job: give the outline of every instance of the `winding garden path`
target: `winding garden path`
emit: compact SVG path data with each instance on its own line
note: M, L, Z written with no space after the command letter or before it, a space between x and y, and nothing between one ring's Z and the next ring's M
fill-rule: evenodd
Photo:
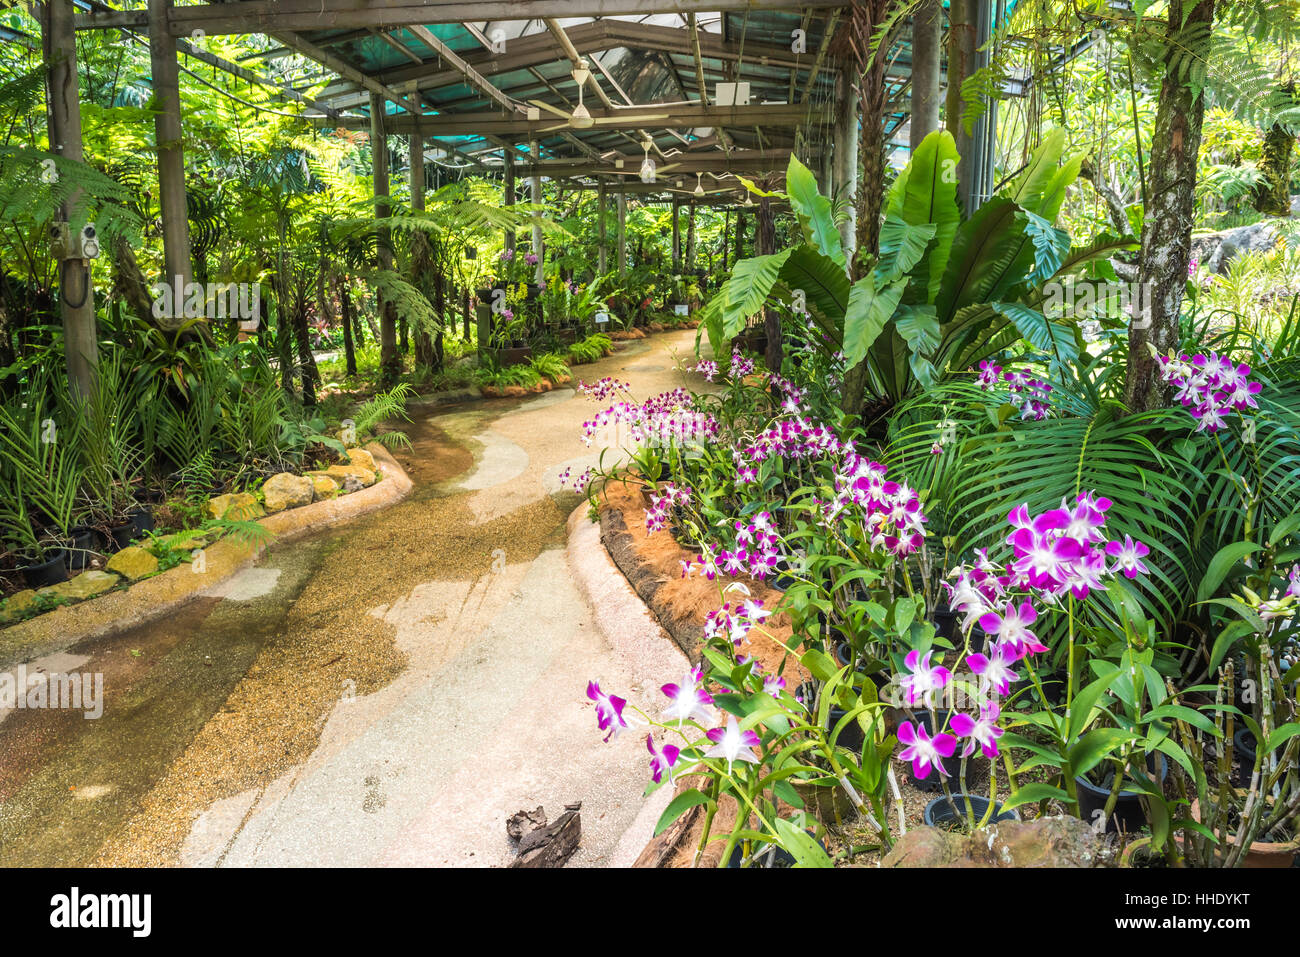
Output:
M680 677L686 659L642 617L599 623L579 582L587 580L619 597L626 590L585 517L567 521L580 499L558 485L561 470L581 471L596 458L578 436L594 405L567 388L537 397L413 410L412 449L396 453L416 485L406 501L309 539L273 549L266 559L174 617L40 662L49 669L104 673L106 709L98 721L65 712L14 712L0 720L0 864L375 865L502 865L510 860L504 819L516 810L543 805L553 819L567 802L583 801L583 841L574 865L628 864L641 849L668 794L642 799L648 764L643 737L627 734L604 745L584 693L593 677L645 707L657 707L658 684ZM690 356L695 332L679 331L629 343L612 357L578 370L586 380L618 375L641 397L699 379L676 369L675 355Z

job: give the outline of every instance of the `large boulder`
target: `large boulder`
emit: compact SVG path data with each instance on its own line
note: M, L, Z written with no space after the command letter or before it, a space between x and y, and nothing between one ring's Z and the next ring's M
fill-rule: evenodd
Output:
M113 555L106 564L106 570L122 576L132 581L154 574L158 570L159 564L157 557L142 547L131 546L120 551Z
M273 476L262 485L266 512L273 513L289 508L300 507L311 503L314 496L314 486L310 478L284 472Z
M0 624L6 624L17 620L25 615L36 600L37 594L34 589L23 589L9 596L0 609Z
M93 597L111 589L118 584L118 576L109 572L94 570L88 570L70 580L41 589L37 594L58 596L70 600L81 600ZM155 557L153 563L155 571L158 563ZM133 548L129 551L145 551L138 548Z
M314 497L317 501L336 497L340 489L340 484L330 477L322 474L309 476L313 486Z
M361 448L351 448L346 450L350 465L365 468L373 472L378 471L371 452Z
M243 492L222 495L211 498L206 504L206 512L210 518L225 519L236 521L244 521L262 517L266 513L252 494Z
M1007 821L995 823L970 835L933 827L917 827L901 837L881 862L881 867L978 867L1085 868L1111 865L1117 857L1109 838L1076 817L1055 816L1026 821Z
M1222 274L1226 272L1227 265L1237 254L1266 252L1275 248L1278 240L1278 234L1275 226L1267 220L1237 228L1192 236L1191 258L1196 260L1201 267L1212 273Z
M375 471L356 465L334 465L323 472L317 473L310 473L314 476L320 474L335 480L342 487L347 491L353 490L348 486L359 483L361 487L367 487L374 484L377 478Z

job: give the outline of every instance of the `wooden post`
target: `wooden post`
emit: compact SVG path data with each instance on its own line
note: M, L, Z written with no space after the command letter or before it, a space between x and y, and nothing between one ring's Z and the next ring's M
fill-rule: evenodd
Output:
M960 161L957 168L958 180L958 193L963 205L963 214L968 217L973 211L967 200L971 194L975 163L973 134L967 132L961 118L965 105L961 89L963 81L975 70L976 48L976 28L979 0L952 0L949 7L949 33L947 53L947 89L945 107L945 126L953 134Z
M192 277L179 94L179 77L176 42L167 29L171 0L149 0L148 9L152 85L157 112L155 120L165 273L162 280L182 290ZM184 316L183 303L173 302L173 315L165 318L175 323Z
M510 149L505 149L504 154L504 162L503 183L504 205L513 207L515 200L515 180L514 159ZM504 240L504 248L512 252L516 249L516 237L514 227L505 229Z
M620 185L617 200L617 240L618 276L624 276L626 271L626 193L622 185Z
M909 142L913 152L927 134L939 128L940 45L942 30L942 0L923 0L913 16L911 113Z
M45 4L46 18L43 32L45 61L47 65L47 93L49 137L53 152L66 159L79 162L84 160L80 114L72 0L50 0ZM70 396L75 400L84 400L93 394L98 358L97 336L89 260L64 258L59 264L59 300L65 340L65 356ZM84 217L80 194L74 192L60 209L59 220L74 225Z
M389 165L384 122L385 100L379 94L371 93L369 99L371 127L372 168L374 184L376 219L385 219L390 215L389 196ZM380 355L381 377L385 384L395 382L400 372L401 359L398 351L396 313L395 305L381 293L378 300L380 309ZM391 270L393 262L390 228L385 226L377 231L378 264L380 269Z
M597 195L598 235L598 270L599 276L605 276L607 269L607 234L605 213L606 205L606 191L604 181L599 181Z
M417 329L415 335L416 359L428 367L441 369L443 349L443 323L445 312L446 281L439 264L433 261L428 237L422 232L414 232L412 242L418 246L417 262L428 263L435 272L435 304L439 323L435 341L427 330ZM412 210L425 211L425 172L424 139L421 134L415 133L409 135L410 169L410 202Z
M724 233L722 242L723 260L723 273L729 273L729 255L730 233L731 209L726 209L724 216Z
M780 315L776 310L764 307L763 312L764 330L767 341L764 359L767 367L773 373L780 374L782 359L782 324ZM775 250L775 226L770 197L764 196L760 201L756 227L756 251L758 255L771 255Z
M685 253L684 270L688 275L693 275L695 265L696 243L696 204L692 198L689 207L687 237Z
M671 205L672 253L672 271L675 276L681 272L681 249L679 215L679 201L673 197Z

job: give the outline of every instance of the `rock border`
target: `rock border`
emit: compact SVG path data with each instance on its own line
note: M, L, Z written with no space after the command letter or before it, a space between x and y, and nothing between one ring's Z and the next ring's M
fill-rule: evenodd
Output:
M111 636L165 616L208 593L261 558L269 547L223 538L204 550L206 570L197 574L189 564L183 564L158 575L138 581L125 590L106 593L88 601L63 606L0 630L0 667L7 667L70 648L84 641ZM345 495L277 512L258 520L276 539L271 545L290 542L318 530L388 506L404 499L414 485L403 469L379 442L366 445L383 477L373 485Z

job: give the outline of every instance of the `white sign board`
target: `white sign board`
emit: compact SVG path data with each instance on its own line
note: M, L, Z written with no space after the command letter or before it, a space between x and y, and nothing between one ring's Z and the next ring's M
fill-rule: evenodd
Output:
M676 304L674 307L675 314L684 316L689 314L689 306L686 304Z
M595 314L595 323L602 325L607 324L610 320L609 314L605 312L599 312Z

